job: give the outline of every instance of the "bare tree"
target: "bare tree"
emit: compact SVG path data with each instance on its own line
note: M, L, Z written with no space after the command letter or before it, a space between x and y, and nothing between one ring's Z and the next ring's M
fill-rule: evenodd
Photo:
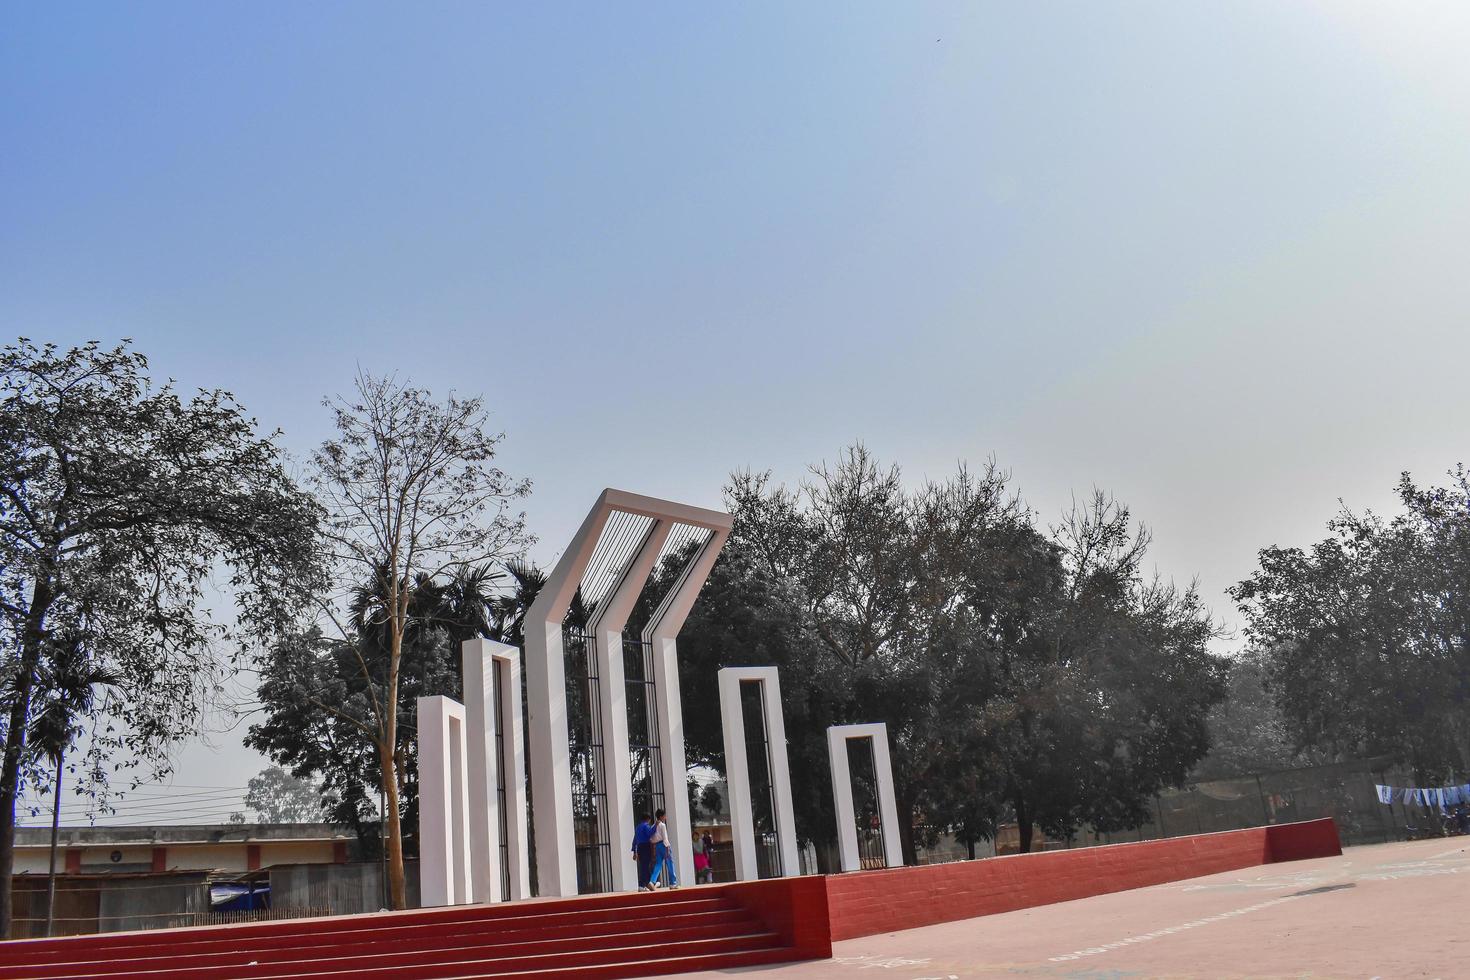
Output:
M398 746L398 703L405 636L414 628L415 596L441 576L520 553L528 542L523 513L514 511L514 502L530 493L530 481L513 479L492 463L504 434L488 431L488 416L480 398L434 400L430 393L395 379L359 373L353 399L327 399L338 434L313 453L313 487L328 514L325 533L339 590L323 608L345 638L363 635L365 626L385 631L388 642L379 648L357 643L358 663L368 683L368 717L347 719L361 728L377 745L385 809L391 904L398 909L406 906L400 802L407 761ZM341 621L349 608L358 621L350 626ZM340 707L323 702L321 708L340 715ZM359 588L364 581L373 585L365 596Z

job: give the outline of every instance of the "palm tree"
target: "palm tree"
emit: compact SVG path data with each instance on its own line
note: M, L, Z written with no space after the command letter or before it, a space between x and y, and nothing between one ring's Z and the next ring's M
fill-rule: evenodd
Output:
M28 741L32 750L47 759L54 774L53 791L54 796L48 874L45 935L49 938L53 932L55 901L56 869L64 762L67 750L82 730L77 720L91 714L96 700L97 688L116 684L115 677L92 663L80 638L61 644L40 680L41 689L40 708L31 726Z
M546 574L523 559L514 559L506 563L506 569L515 584L512 590L497 597L491 607L491 637L508 644L520 647L524 647L524 617L546 581ZM575 599L580 605L580 589Z

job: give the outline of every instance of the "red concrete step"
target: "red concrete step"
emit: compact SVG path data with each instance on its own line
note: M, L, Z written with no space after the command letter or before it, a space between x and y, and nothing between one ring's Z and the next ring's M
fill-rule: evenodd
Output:
M598 967L702 958L721 958L734 953L781 950L780 937L765 931L745 935L725 936L709 939L673 940L657 944L622 945L566 952L530 952L517 955L515 950L483 949L408 952L404 954L305 960L292 963L224 966L201 966L187 956L176 957L170 967L148 969L146 975L164 980L308 980L357 980L361 978L391 976L398 980L447 980L451 978L535 975L549 971L581 971L574 975L588 976ZM55 975L66 980L78 980L143 975L122 964L89 964L80 971Z
M540 925L579 924L730 910L740 906L719 889L701 889L697 891L653 894L626 894L383 913L135 932L0 943L0 965L32 961L46 953L55 950L107 952L165 944L173 948L223 942L226 948L240 948L243 943L259 949L278 939L299 938L315 941L325 934L351 936L355 941L371 939L370 933L387 931L396 935L450 935L458 928L502 924L508 928L522 928L534 921Z
M488 977L497 980L600 980L621 980L711 970L729 970L788 962L803 958L785 946L776 948L636 961L591 967L585 966L523 972L484 974L461 974L452 980L483 980Z
M304 944L260 950L240 947L212 951L161 949L142 955L127 955L110 958L81 958L0 969L0 977L9 980L55 978L100 972L141 974L168 970L186 959L190 966L243 968L251 964L277 965L326 960L342 963L368 959L387 965L418 956L460 955L494 950L497 954L514 955L595 950L610 945L641 945L652 947L679 940L727 938L765 930L749 913L735 911L674 916L657 924L640 918L624 924L610 923L593 926L559 926L546 930L505 930L440 937L433 943L388 939L369 942ZM420 962L435 962L429 957Z
M761 965L830 954L830 943L793 917L802 907L825 908L825 884L812 879L698 887L675 893L605 895L387 913L0 943L0 980L99 980L124 976L149 976L177 980L350 980L390 976L404 980L467 980L471 978L620 978Z

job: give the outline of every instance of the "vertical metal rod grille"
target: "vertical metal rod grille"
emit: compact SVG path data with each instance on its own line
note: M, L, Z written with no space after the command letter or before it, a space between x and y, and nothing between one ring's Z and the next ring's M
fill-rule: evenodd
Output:
M767 775L766 784L769 800L770 824L767 848L770 852L770 863L773 870L772 877L782 877L791 872L785 868L779 844L779 835L781 822L775 794L774 777L774 770L766 701L763 695L760 700L761 739Z
M768 726L766 718L762 681L748 680L740 683L740 694L751 801L751 808L758 878L780 877L783 873L777 831L777 820Z
M507 798L508 778L520 778L520 773L509 773L505 748L505 729L502 697L505 680L504 665L499 659L491 659L492 673L492 691L494 738L494 750L496 754L497 794L497 810L499 822L499 867L501 882L501 894L504 899L510 898L510 883Z
M887 866L884 828L881 820L876 770L876 755L871 737L847 739L849 768L854 788L854 815L859 846L860 867L864 869L883 868ZM854 747L859 761L854 765Z
M607 822L607 790L603 777L604 751L603 730L599 707L600 685L594 639L575 627L565 626L563 636L568 694L568 719L575 846L579 893L603 892L611 888L611 860L609 828Z
M655 676L653 669L653 643L625 637L623 641L625 683L628 712L629 754L634 814L641 818L667 806L666 788L663 779L660 732L658 724Z

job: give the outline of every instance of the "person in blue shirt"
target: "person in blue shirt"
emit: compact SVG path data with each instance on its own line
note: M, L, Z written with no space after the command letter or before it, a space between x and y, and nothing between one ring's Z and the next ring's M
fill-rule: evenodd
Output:
M640 890L647 889L652 879L652 872L655 856L655 847L653 841L657 828L657 824L653 815L646 815L636 828L632 843L632 853L637 862L638 874L638 886Z

